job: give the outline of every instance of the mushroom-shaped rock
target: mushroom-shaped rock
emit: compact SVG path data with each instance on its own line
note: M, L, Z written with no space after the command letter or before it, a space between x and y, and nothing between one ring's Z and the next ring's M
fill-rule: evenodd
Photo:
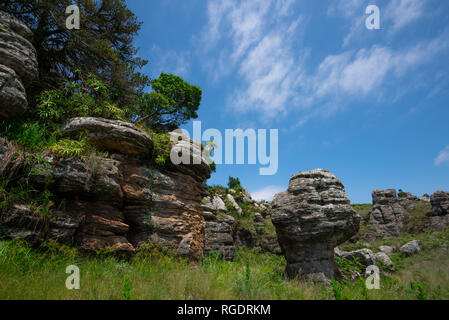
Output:
M149 135L132 124L122 121L91 117L79 117L68 120L62 127L60 131L69 136L78 136L83 132L87 131L89 140L93 144L100 149L140 158L150 158L153 145L153 141Z
M309 275L322 273L329 279L334 278L336 269L334 261L334 248L350 238L358 231L361 218L351 206L343 185L339 179L327 170L318 169L313 171L301 172L294 175L290 180L288 190L276 195L272 203L271 216L277 233L278 241L287 260L286 272L288 276L293 277L298 275L306 279Z

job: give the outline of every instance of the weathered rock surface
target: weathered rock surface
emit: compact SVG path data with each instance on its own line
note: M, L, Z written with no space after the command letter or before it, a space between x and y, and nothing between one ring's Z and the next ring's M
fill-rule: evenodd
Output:
M173 145L170 156L171 162L175 170L196 178L197 180L202 181L207 180L210 176L211 171L209 161L203 145L202 144L182 135L177 130L169 133Z
M238 215L241 215L242 214L242 210L241 208L237 203L232 195L228 194L227 193L226 198L229 200L233 207L236 211Z
M291 178L287 191L277 194L272 203L271 215L281 249L287 260L286 272L288 276L293 277L297 275L303 276L322 273L329 279L335 278L336 269L334 258L334 248L353 236L359 230L360 217L352 207L341 182L334 174L322 169L298 173Z
M203 209L201 202L204 183L199 176L191 176L185 172L195 173L196 171L178 171L176 166L163 170L149 169L139 157L119 156L114 159L96 157L85 161L73 159L57 159L46 153L42 160L32 166L29 180L41 190L49 189L62 204L57 210L52 207L51 216L57 216L59 220L49 221L23 207L0 211L0 228L7 230L5 236L13 238L17 237L38 239L53 238L63 241L75 241L82 250L95 251L101 249L111 249L117 253L129 255L139 249L143 243L148 241L172 248L181 255L197 259L203 258L205 243L205 220L202 214ZM10 154L15 151L11 144L0 138L0 168L6 166L6 170L1 169L0 174L13 169L10 160Z
M4 65L0 64L0 119L4 119L12 117L21 115L25 112L28 105L26 95L25 89L22 84L19 78L16 74L14 70Z
M208 209L214 211L226 211L226 206L222 199L217 195L216 195L212 198L209 196L203 198L203 206L204 206Z
M205 246L204 250L205 254L212 253L220 253L224 260L233 260L236 253L236 249L234 244L232 226L234 222L234 218L230 216L226 215L221 215L215 216L214 214L210 215L203 215L206 219L205 234Z
M75 234L83 218L78 215L70 215L65 212L60 210L53 212L53 219L46 219L33 212L28 205L24 205L16 204L0 212L0 225L2 228L2 237L15 238L26 240L32 242L38 242L46 238L50 237L62 242L69 242Z
M150 158L153 145L153 141L149 135L132 124L117 120L110 120L101 118L89 117L79 117L68 120L62 127L61 130L64 134L75 137L79 136L82 132L87 131L90 142L95 145L98 149L115 152L139 158Z
M400 246L399 251L403 253L408 256L411 256L416 254L421 251L422 247L422 242L419 240L414 240L404 244L401 248Z
M395 189L390 189L386 190L375 190L372 192L373 204L373 209L370 215L370 222L375 226L376 230L381 236L389 238L398 236L403 227L404 220L409 214L406 208L411 209L410 205L411 201L406 198L398 199Z
M379 250L382 252L388 255L389 254L393 253L394 249L393 247L389 246L381 246L380 245Z
M435 193L431 195L430 202L432 206L432 210L430 214L432 216L444 216L449 215L449 192L440 191L436 191Z
M376 262L377 262L381 263L390 268L393 268L394 266L394 264L390 258L386 253L382 252L379 252L375 254L375 258Z
M367 248L347 252L345 251L339 250L337 247L334 252L338 257L357 261L361 264L366 267L375 264L376 258L372 251L369 249L365 249Z
M130 226L130 230L128 234L131 243L138 248L145 242L149 241L174 248L181 254L200 259L203 255L205 223L202 215L201 196L201 191L203 184L198 182L195 178L178 172L162 172L127 162L120 167L124 177L123 189L126 202L123 210L126 220Z
M32 38L32 33L26 25L17 19L4 13L0 13L0 64L4 65L14 70L25 84L29 84L38 77L38 73L37 54L35 49L28 39Z
M259 224L264 224L265 222L265 221L261 214L259 213L255 213L254 216L254 221Z
M32 33L26 25L17 19L8 15L4 12L0 12L0 119L4 119L22 115L26 110L28 105L24 86L22 83L28 85L38 77L37 53L31 43L27 39L32 39Z

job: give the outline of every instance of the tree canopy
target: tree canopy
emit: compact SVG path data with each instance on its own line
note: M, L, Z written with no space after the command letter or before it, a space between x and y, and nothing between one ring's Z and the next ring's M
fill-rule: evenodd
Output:
M165 73L161 73L159 78L151 80L152 92L144 94L140 101L138 113L144 116L140 119L152 127L165 127L169 126L173 128L178 127L190 119L194 119L198 117L197 112L201 101L202 91L199 87L192 85L184 81L181 77Z
M85 74L94 74L109 87L114 97L114 102L120 107L137 103L139 96L149 81L147 77L136 71L148 62L136 56L138 49L134 46L133 38L137 35L141 25L136 16L128 9L124 0L108 0L104 1L88 0L80 0L76 1L80 11L80 29L69 30L65 24L68 15L65 11L68 6L73 4L71 0L1 0L0 5L0 10L16 17L26 23L33 32L34 36L32 43L37 50L40 78L27 89L29 97L32 103L36 102L35 97L43 90L58 88L67 80L77 80L75 70L80 70Z

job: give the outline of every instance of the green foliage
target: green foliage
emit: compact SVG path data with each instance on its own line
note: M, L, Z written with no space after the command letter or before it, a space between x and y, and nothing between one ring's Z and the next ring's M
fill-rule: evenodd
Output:
M242 189L242 187L240 181L238 177L236 178L229 176L228 183L228 188L236 190L236 191Z
M380 299L384 300L407 299L418 299L419 292L416 285L410 290L413 268L417 270L424 269L419 281L426 290L428 299L449 299L449 258L445 250L438 251L431 257L426 257L416 261L419 257L407 258L409 269L387 276L381 273L381 290L367 290L363 278L357 281L336 281L330 288L323 285L287 279L283 271L286 261L282 256L263 253L255 249L238 248L234 261L224 261L216 254L207 256L203 263L195 264L188 260L174 256L155 244L145 244L144 249L128 260L123 260L113 256L87 256L80 254L77 249L49 241L44 245L36 248L23 241L17 240L3 240L0 246L0 299L111 299L116 300L125 298L124 293L129 292L132 299L146 300L173 299L181 300L188 299L236 300L234 299L267 300L285 299L289 300L318 299ZM63 284L67 276L64 271L67 265L76 264L83 272L81 290L67 290ZM125 290L124 275L128 275L130 291Z
M107 118L108 119L125 120L125 110L117 107L112 103L112 95L106 85L98 79L94 74L89 74L85 79L79 70L77 72L81 80L67 82L62 89L44 90L38 97L37 111L40 119L44 121L49 121L59 123L74 117L86 117L86 116Z
M56 143L61 136L58 130L58 126L53 124L40 123L36 121L31 121L24 119L5 121L0 122L0 136L7 138L15 142L15 143L29 151L43 150Z
M341 273L342 273L345 278L349 279L353 272L356 271L360 273L361 274L363 273L365 269L363 265L357 260L359 259L351 259L341 258L337 256L334 257L334 258L337 265Z
M334 280L330 280L330 283L332 287L332 290L335 300L344 300L342 294L343 286L341 283Z
M80 141L68 139L62 139L55 143L47 149L51 152L51 153L60 158L76 158L80 159L85 160L91 155L97 152L95 148L86 140L80 140Z
M212 172L216 172L216 166L215 162L212 161L210 164L211 173Z
M32 42L37 52L40 79L32 84L27 92L31 102L43 90L57 88L64 79L76 80L77 76L75 70L80 69L86 74L92 73L98 75L112 90L114 101L120 108L136 104L139 94L148 83L148 78L135 71L148 63L137 56L137 50L133 41L141 26L137 18L128 8L124 0L97 1L87 0L80 0L75 3L80 7L81 25L80 30L70 30L65 27L67 15L64 10L74 2L70 0L48 1L14 0L0 1L0 10L12 15L23 21L33 32L34 36Z
M171 130L176 128L187 122L190 119L197 119L197 111L201 101L202 92L199 87L190 85L181 78L171 74L161 73L159 78L151 80L151 86L153 91L145 94L141 97L137 113L140 118L139 121L145 122L149 127L166 129Z
M152 130L146 129L145 131L150 135L152 139L154 144L153 149L153 155L154 163L159 167L164 167L170 160L170 154L172 146L172 142L169 134L162 133L158 133Z
M426 295L422 284L418 282L416 283L415 284L412 280L409 285L409 292L415 294L416 294L416 298L419 300L427 300L427 295Z
M129 277L130 276L126 275L124 277L124 281L123 296L124 300L129 300L131 299L131 295L130 293L131 289Z

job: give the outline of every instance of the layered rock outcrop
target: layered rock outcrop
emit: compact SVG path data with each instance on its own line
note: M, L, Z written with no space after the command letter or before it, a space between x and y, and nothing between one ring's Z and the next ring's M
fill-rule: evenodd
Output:
M233 233L232 227L234 223L234 219L232 216L221 214L216 215L208 211L204 211L203 215L206 221L205 230L205 249L204 247L205 254L212 253L219 253L224 260L232 260L235 256L236 252L236 248L234 244Z
M277 194L272 202L271 217L277 233L278 241L287 260L286 272L288 276L293 277L298 276L306 278L315 278L319 275L331 280L336 274L336 266L334 262L334 248L350 238L358 231L361 218L351 206L343 185L339 179L327 170L318 169L312 171L300 172L292 177L287 191Z
M119 153L139 158L150 158L153 146L153 142L150 136L146 133L129 123L121 121L90 117L78 117L68 121L62 126L61 131L68 136L79 137L81 133L87 131L89 140L95 146L100 149Z
M41 190L49 190L58 200L57 206L51 208L51 217L59 217L55 219L47 219L33 213L27 205L14 205L1 211L0 227L7 231L3 233L8 237L23 237L37 241L47 238L54 238L61 241L74 241L85 251L95 251L101 249L111 249L117 253L132 254L148 241L173 248L181 255L198 259L202 258L204 249L205 225L201 203L204 180L211 175L207 160L203 156L197 155L202 162L189 166L185 164L177 165L172 164L163 169L147 167L146 153L151 154L152 143L151 138L132 124L93 118L76 118L64 126L64 130L72 131L66 128L87 123L95 125L85 128L98 148L113 153L110 159L94 156L85 161L74 159L58 159L46 152L42 160L33 164L29 172L30 181ZM18 149L0 138L0 145L6 146L0 150L0 167L10 167L11 158L10 154ZM176 150L192 158L193 142L185 137L181 146L177 146ZM175 138L176 144L180 135L174 133Z
M27 101L24 86L37 79L38 75L37 53L30 41L33 35L29 28L19 20L0 11L0 119L18 116L24 113L27 108Z
M413 205L411 201L406 198L398 198L395 189L381 190L376 189L372 192L373 206L372 212L370 213L369 222L375 226L376 230L380 236L389 238L398 236L402 230L404 221L409 214L409 210L413 209Z
M436 191L435 193L431 195L430 202L432 206L432 210L430 214L432 216L444 216L449 215L449 192L440 191Z

